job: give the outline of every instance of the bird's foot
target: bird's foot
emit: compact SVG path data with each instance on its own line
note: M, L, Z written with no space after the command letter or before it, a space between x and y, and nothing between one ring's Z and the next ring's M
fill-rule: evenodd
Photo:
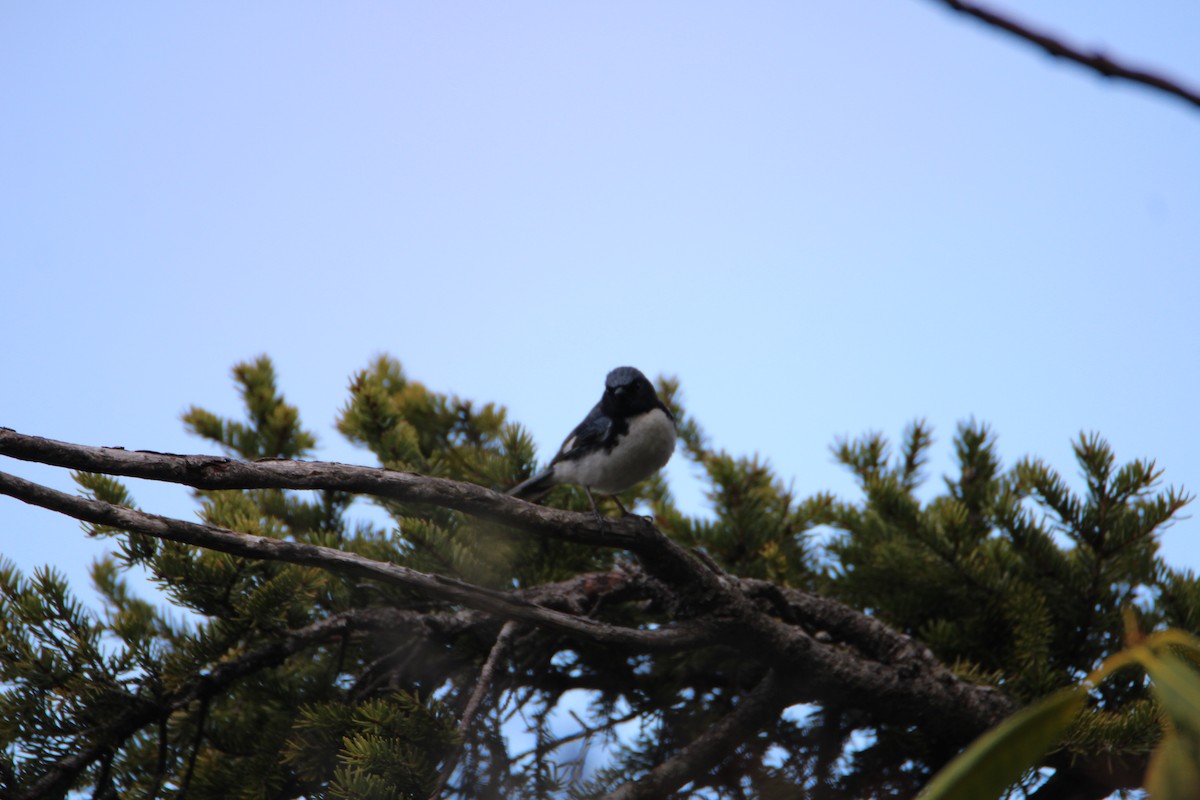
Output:
M618 496L614 495L612 497L618 506L621 512L622 518L633 518L648 522L653 523L655 519L653 515L642 515L634 513L625 508Z

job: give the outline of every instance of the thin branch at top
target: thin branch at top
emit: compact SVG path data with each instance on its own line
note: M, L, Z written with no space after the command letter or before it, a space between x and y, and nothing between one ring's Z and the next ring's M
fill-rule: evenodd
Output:
M1090 69L1106 77L1128 81L1155 89L1185 101L1200 108L1200 92L1159 74L1127 66L1113 60L1101 52L1086 52L1071 46L1052 36L977 5L959 0L937 0L951 9L971 16L991 26L1005 31L1037 46L1050 55L1072 61Z

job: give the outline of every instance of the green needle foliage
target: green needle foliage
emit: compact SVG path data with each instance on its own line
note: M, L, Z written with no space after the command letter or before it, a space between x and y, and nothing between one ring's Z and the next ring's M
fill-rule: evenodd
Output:
M723 646L641 655L523 625L505 639L504 620L404 589L287 563L243 558L89 524L86 534L111 540L114 550L91 569L101 607L84 607L52 567L23 576L8 562L0 567L0 796L215 798L501 798L598 797L662 764L727 717L764 673L754 654ZM1200 580L1162 563L1157 539L1189 501L1147 460L1120 465L1099 435L1082 435L1074 445L1083 485L1078 493L1053 467L1033 458L1002 465L993 432L974 420L960 425L952 441L956 465L937 492L925 484L933 431L921 421L904 430L896 449L879 433L835 443L834 455L858 480L858 497L798 496L764 459L717 450L682 405L679 383L663 378L659 388L679 419L683 453L704 483L710 508L700 515L682 511L661 474L620 497L649 511L661 531L731 574L836 599L923 643L961 677L997 688L1022 706L1077 685L1126 644L1125 609L1134 609L1141 629L1200 632ZM194 491L203 523L279 540L324 546L497 590L537 593L583 581L592 605L555 608L617 625L652 629L695 616L688 605L613 551L530 536L441 507L325 491ZM677 796L795 798L912 797L954 753L916 727L843 697L795 708L738 743ZM352 376L336 429L383 467L505 490L537 469L534 443L501 407L431 390L408 377L397 360L382 356ZM1055 723L1001 762L1030 788L1041 780L1033 770L1102 759L1147 767L1153 758L1175 764L1195 749L1194 716L1174 714L1165 740L1163 702L1138 668L1130 667L1049 708L1038 706L1006 730ZM230 420L194 406L182 418L190 431L223 453L241 460L313 458L317 440L282 394L271 361L264 357L234 367L246 419ZM127 486L109 475L75 474L84 496L135 508ZM582 490L559 486L544 503L577 512L591 508ZM125 577L142 569L162 592L158 598L138 597ZM1170 678L1195 670L1179 659L1152 664ZM640 578L609 594L602 587L630 574Z

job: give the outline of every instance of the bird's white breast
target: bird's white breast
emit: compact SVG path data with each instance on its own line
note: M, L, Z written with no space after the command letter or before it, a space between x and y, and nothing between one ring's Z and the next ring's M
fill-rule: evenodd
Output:
M629 420L629 429L608 452L597 452L571 462L560 463L556 469L561 482L581 484L600 494L617 494L646 479L663 467L670 459L675 449L676 431L674 423L662 409L656 408Z

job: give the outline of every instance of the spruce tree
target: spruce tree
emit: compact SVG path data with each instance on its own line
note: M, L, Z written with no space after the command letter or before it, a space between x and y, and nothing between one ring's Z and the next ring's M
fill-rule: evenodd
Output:
M3 797L326 798L912 797L959 749L1010 713L1085 676L1124 644L1130 608L1142 630L1200 631L1200 580L1162 562L1157 538L1189 501L1149 460L1121 464L1099 434L1081 434L1074 447L1085 489L1077 494L1053 467L1033 457L1002 465L989 427L968 420L953 435L955 468L937 492L924 491L933 431L918 420L894 446L880 434L836 442L832 451L858 482L857 497L797 496L762 456L736 456L715 448L684 407L678 381L660 378L659 389L679 420L682 453L703 476L710 508L698 514L681 508L661 474L620 497L650 518L594 520L582 489L559 486L538 508L500 494L537 468L534 442L501 406L431 390L384 356L354 374L336 427L380 469L316 463L316 439L285 399L270 360L264 357L234 367L246 419L234 421L195 407L183 416L187 428L223 456L177 456L70 445L0 429L0 454L72 468L82 496L72 497L0 473L0 492L84 519L87 535L109 539L113 551L91 568L103 607L86 608L51 565L24 576L6 561L0 571L0 782ZM1161 712L1140 671L1126 671L1105 682L1025 785L1038 798L1104 797L1139 783L1162 732ZM143 513L119 476L149 477L193 486L199 523ZM126 573L144 568L161 594L152 600L131 592ZM358 515L359 502L376 503L387 524Z

